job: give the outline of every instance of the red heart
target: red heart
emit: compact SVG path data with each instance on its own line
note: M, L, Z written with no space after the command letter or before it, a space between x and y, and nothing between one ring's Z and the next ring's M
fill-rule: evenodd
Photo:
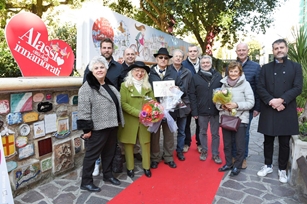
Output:
M74 55L70 46L65 42L61 40L52 40L48 41L48 31L43 21L35 14L27 12L21 12L10 19L5 29L6 40L11 52L17 63L24 77L37 76L68 76L72 73L74 61Z

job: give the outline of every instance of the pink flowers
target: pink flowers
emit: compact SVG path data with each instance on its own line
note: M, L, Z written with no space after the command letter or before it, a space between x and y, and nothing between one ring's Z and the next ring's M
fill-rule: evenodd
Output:
M142 110L140 113L139 118L140 122L146 126L151 126L153 123L158 122L163 119L164 115L163 110L164 112L164 108L158 102L154 101L150 101L143 105Z
M298 117L304 112L304 108L297 107L297 111Z

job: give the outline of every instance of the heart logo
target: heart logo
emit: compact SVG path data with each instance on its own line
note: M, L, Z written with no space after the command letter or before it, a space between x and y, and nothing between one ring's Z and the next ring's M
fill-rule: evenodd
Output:
M74 64L74 55L70 46L65 42L61 40L48 40L48 33L45 23L36 15L29 12L21 12L10 19L5 29L5 35L8 46L24 77L43 76L68 76L72 73Z

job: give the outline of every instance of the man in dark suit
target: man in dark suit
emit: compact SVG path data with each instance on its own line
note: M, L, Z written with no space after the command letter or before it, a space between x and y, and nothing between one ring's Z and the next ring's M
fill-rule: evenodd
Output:
M286 172L290 151L290 147L289 143L291 136L299 134L298 119L297 112L296 97L301 94L303 85L303 77L301 65L290 60L287 57L288 48L287 43L284 39L279 39L272 44L274 59L274 61L264 65L261 69L257 91L261 101L261 112L259 120L258 131L264 135L264 165L256 175L263 177L273 172L273 162L274 140L277 135L278 137L279 143L278 170L279 181L282 183L287 183L287 176Z

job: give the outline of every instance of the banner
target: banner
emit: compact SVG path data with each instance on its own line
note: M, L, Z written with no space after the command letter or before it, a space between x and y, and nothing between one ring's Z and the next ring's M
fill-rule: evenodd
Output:
M0 145L0 184L0 195L1 193L0 200L0 204L12 204L14 203L9 179L8 174L4 153L2 141L2 137L1 136Z
M88 16L83 16L80 20L77 29L77 51L76 66L78 71L82 75L85 68L93 56L100 55L100 43L102 39L107 38L112 39L114 43L113 58L117 61L121 63L123 62L123 53L126 48L131 48L136 51L136 61L143 61L146 63L155 63L155 59L153 55L162 47L166 47L171 54L174 49L180 49L185 53L187 52L189 44L182 40L134 20L112 11L109 8L103 7L93 3L90 7L82 9L82 13L86 13Z

